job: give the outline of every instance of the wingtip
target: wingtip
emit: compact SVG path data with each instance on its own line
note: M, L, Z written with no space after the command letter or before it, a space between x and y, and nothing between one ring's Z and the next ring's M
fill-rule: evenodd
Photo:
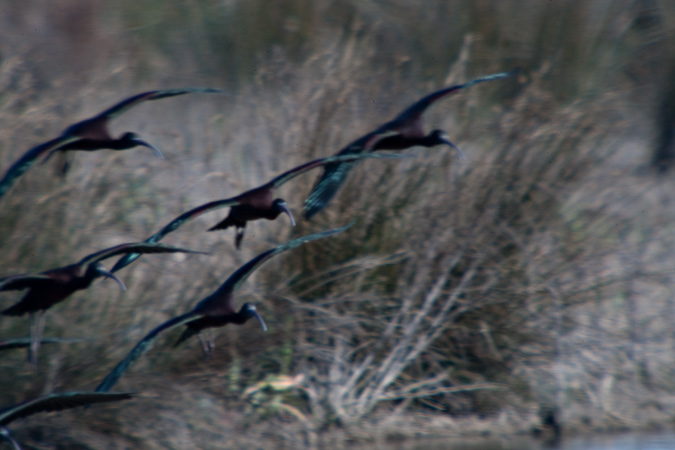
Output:
M192 87L185 89L190 92L197 93L212 93L221 94L221 95L226 93L225 90L219 88L201 87Z
M357 219L354 219L342 227L335 229L336 234L337 233L345 231L355 225L357 221Z

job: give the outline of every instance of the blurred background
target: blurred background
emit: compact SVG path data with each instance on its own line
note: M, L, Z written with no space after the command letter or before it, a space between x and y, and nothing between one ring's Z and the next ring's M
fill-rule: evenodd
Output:
M29 448L200 448L339 447L372 440L471 434L546 433L560 424L564 433L672 428L675 418L675 299L673 168L675 157L675 5L665 0L590 0L585 2L410 0L365 1L257 0L129 1L25 0L3 3L0 18L0 170L4 171L28 149L58 135L65 127L142 91L193 86L223 88L225 96L194 94L141 104L111 123L114 136L133 130L163 151L167 159L156 159L149 150L74 152L33 166L0 201L0 275L38 272L72 263L103 247L145 239L182 212L206 202L233 196L313 158L332 155L429 92L488 74L522 68L518 77L481 84L435 103L425 115L427 129L443 128L468 157L462 162L450 147L410 148L411 160L361 162L331 205L311 221L300 220L302 204L320 170L295 179L278 190L299 220L294 229L286 218L249 223L241 252L234 249L234 230L205 233L226 215L226 209L206 214L165 238L164 243L214 252L213 256L149 255L118 273L129 289L122 294L113 282L100 280L47 312L46 337L84 338L84 342L43 346L37 374L26 364L24 350L0 353L0 405L8 405L52 391L91 390L150 329L187 310L218 287L233 270L264 250L294 237L358 221L347 233L284 253L264 265L241 287L236 303L254 302L270 328L266 334L255 324L217 329L214 359L204 362L196 339L174 348L179 331L168 333L122 379L115 390L141 392L138 400L24 419L11 425L15 437ZM29 336L29 318L1 317L2 338ZM2 310L21 299L21 292L0 293Z

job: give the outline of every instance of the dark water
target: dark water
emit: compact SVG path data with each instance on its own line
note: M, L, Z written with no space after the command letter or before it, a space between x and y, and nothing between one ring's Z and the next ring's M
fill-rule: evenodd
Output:
M586 437L572 438L562 442L558 447L551 447L557 450L671 450L675 449L675 433L661 433L639 434L634 433L626 434L598 435Z
M567 437L556 444L548 444L530 437L522 437L498 439L493 438L456 440L438 439L399 443L390 443L361 447L357 447L362 450L498 450L675 450L675 431L666 433L636 433L597 435L578 437Z

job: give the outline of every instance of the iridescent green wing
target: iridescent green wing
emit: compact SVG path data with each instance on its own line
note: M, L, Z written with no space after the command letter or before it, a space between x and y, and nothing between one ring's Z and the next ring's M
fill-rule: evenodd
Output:
M218 293L225 291L234 291L261 265L269 259L274 256L285 251L298 247L303 244L316 240L331 236L344 231L353 225L353 222L346 226L301 237L293 240L262 253L245 264L235 271L218 289L212 296L218 296Z
M219 89L198 87L190 87L190 88L158 90L141 93L126 99L109 108L95 117L97 118L114 119L131 108L143 102L155 100L192 93L222 93L223 91Z
M356 163L354 162L333 162L325 165L323 174L316 182L304 203L304 216L308 220L327 206L343 184L349 172ZM353 142L339 152L336 156L341 156L353 154L360 154L369 151L367 145L373 138L374 134L370 133Z
M189 221L201 215L211 211L235 205L239 203L238 197L227 199L212 202L202 205L184 213L177 217L155 234L144 241L147 243L156 243L162 239L168 234L174 231ZM127 266L140 257L140 252L130 252L118 260L111 270L113 273Z
M163 244L143 242L137 243L129 243L117 245L94 253L87 256L77 263L78 265L83 266L101 261L119 254L138 253L185 253L208 254L208 253L181 248Z
M353 154L346 153L318 159L305 163L279 175L266 184L275 188L275 189L301 174L312 169L329 164L341 163L365 159L406 159L412 157L408 155L403 155L386 153L376 154L353 153Z
M64 135L39 145L29 150L9 168L0 182L0 198L2 198L20 176L24 174L35 162L39 157L50 152L52 150L79 139L74 136Z
M46 412L70 409L81 406L88 405L95 403L110 402L131 399L136 395L132 393L115 393L79 392L67 392L65 393L54 393L46 396L31 400L0 410L0 425L5 425L17 419L35 414L41 412Z
M442 98L479 83L510 77L518 73L518 68L516 70L494 74L478 78L463 84L447 87L427 95L416 102L402 112L393 120L387 124L383 125L380 129L388 127L390 123L408 122L418 119L426 110L431 105Z
M104 379L95 390L97 392L105 392L109 391L136 360L146 353L159 334L164 331L174 328L192 321L200 317L198 313L192 311L172 319L155 328L136 344L126 357L121 361L115 367Z

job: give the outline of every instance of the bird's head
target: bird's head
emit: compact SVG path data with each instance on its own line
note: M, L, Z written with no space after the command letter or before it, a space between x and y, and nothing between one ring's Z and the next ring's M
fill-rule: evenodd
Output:
M434 145L440 145L445 144L456 150L460 159L466 159L463 153L455 144L451 142L448 135L445 131L438 129L432 131L429 135L429 139L432 141Z
M243 304L239 314L243 316L247 320L252 318L256 318L260 323L262 327L265 332L267 331L267 327L263 319L257 311L256 305L249 303Z
M272 208L276 215L277 216L282 213L284 213L288 215L290 219L292 226L296 225L294 218L285 200L278 198L280 199L275 199L273 203Z

